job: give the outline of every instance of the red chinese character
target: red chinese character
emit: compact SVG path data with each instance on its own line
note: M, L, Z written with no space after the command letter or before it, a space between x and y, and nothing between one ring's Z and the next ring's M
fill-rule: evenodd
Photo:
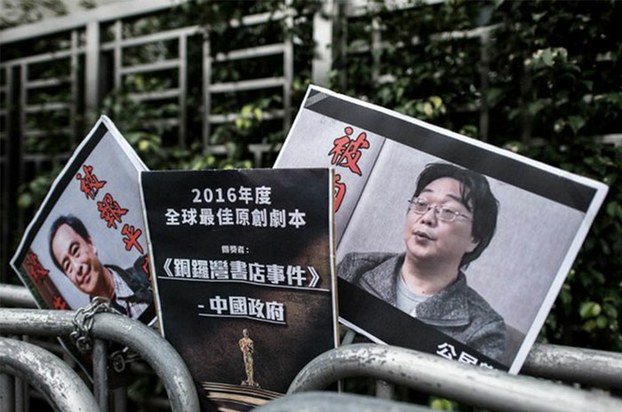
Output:
M138 238L141 236L142 232L140 229L136 229L135 227L128 224L125 224L123 227L121 232L124 236L123 241L125 244L125 250L130 251L134 246L142 254L144 253L142 247L138 241Z
M150 274L149 269L149 265L150 259L148 255L147 257L146 255L145 260L142 266L143 271L147 274Z
M29 251L26 256L24 263L25 268L29 276L36 282L40 282L44 277L48 276L49 272L40 262L36 253Z
M338 166L349 168L354 174L362 175L360 168L358 166L358 161L361 155L361 150L366 149L370 147L369 141L366 140L366 132L361 132L355 140L351 139L353 128L349 126L344 129L345 135L334 140L334 147L330 150L329 155L332 155L331 164Z
M66 301L59 295L56 295L53 300L53 305L54 309L60 310L64 310L68 309L68 305Z
M95 174L92 173L93 167L87 164L83 165L84 177L81 173L77 173L76 179L80 180L80 190L84 193L87 198L95 199L98 192L106 183L106 181L100 181Z
M343 182L341 182L341 175L336 173L334 177L335 195L335 212L337 212L346 194L347 188L346 184Z
M117 201L108 193L104 197L103 201L97 202L98 208L100 212L100 219L107 221L107 227L113 227L117 230L117 224L114 222L122 222L121 216L125 215L128 211L128 209L124 209L120 207Z

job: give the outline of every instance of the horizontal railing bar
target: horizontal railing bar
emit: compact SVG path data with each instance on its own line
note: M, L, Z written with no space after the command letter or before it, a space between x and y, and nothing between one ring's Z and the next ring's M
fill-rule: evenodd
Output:
M49 135L52 133L57 134L61 133L62 134L71 134L72 132L71 128L69 127L66 127L62 128L57 128L52 130L34 129L25 129L23 133L24 136L29 137L37 137Z
M62 77L64 78L58 78L42 79L27 81L24 85L25 89L30 89L50 87L57 86L71 82L71 77Z
M622 390L622 353L618 353L589 349L546 344L534 344L521 370L521 374L571 382L579 382L594 386Z
M84 47L72 49L65 49L43 54L34 55L7 61L2 63L4 67L4 65L10 66L27 64L44 63L56 60L60 60L69 58L75 53L79 54L84 52Z
M603 411L610 412L622 410L622 400L599 393L575 389L548 381L524 376L514 376L501 371L479 368L448 360L435 355L392 346L372 344L353 344L337 348L320 355L305 366L298 374L288 389L288 394L306 391L320 390L341 379L360 376L368 376L409 387L432 395L444 397L471 405L488 409L504 411Z
M169 60L162 60L164 61L150 63L131 66L127 66L121 67L119 71L121 75L149 72L174 68L178 68L182 62L178 59L171 59Z
M114 49L118 44L122 47L129 47L138 46L161 41L177 40L182 36L188 36L198 34L200 28L197 24L193 26L188 26L180 28L134 37L121 39L118 43L115 41L110 41L101 45L101 49L108 50Z
M166 118L164 119L148 119L143 121L144 124L158 127L169 126L175 126L179 125L179 118Z
M71 157L71 153L46 154L46 153L24 153L22 157L25 163L28 162L56 161L65 161Z
M529 353L520 373L555 380L559 380L615 389L622 389L622 354L613 352L579 348L566 346L536 343ZM7 305L33 308L37 306L29 290L22 286L0 284L0 305ZM273 150L279 151L280 144L275 146L267 143L253 144L248 145L250 152L269 152ZM209 147L208 151L213 153L220 154L226 153L226 145L214 145Z
M238 113L229 113L225 114L213 114L208 116L208 120L212 123L216 124L229 123L233 122L241 115ZM262 114L264 120L270 120L284 117L284 110L281 109L279 110L263 111Z
M59 32L66 31L76 28L81 28L93 21L102 22L109 21L121 18L125 18L169 8L173 5L171 0L134 0L130 2L125 2L121 8L118 4L113 4L103 5L90 10L78 11L65 16L46 19L36 23L22 25L17 27L5 30L0 32L0 44L4 44Z
M36 302L29 289L23 286L4 284L0 284L0 308L6 305L27 308L36 308L37 306Z
M622 133L616 133L618 134L613 133L615 134L609 134L597 136L594 138L598 141L602 143L609 143L613 144L618 145L622 144Z
M121 315L109 313L97 313L93 318L92 336L96 339L102 339L119 343L132 349L142 357L154 370L164 384L173 410L178 411L199 411L198 397L192 377L181 357L168 342L153 330L140 322ZM43 336L68 336L74 329L73 321L77 312L71 311L45 310L39 309L6 309L0 308L0 329L4 333Z
M349 17L361 17L370 13L370 11L378 11L382 8L386 7L392 11L398 11L411 8L420 8L424 5L428 6L444 2L446 0L425 0L421 2L414 2L407 0L394 0L383 4L377 3L353 2L346 3L348 6L347 12Z
M48 103L44 103L33 105L26 105L24 108L25 113L29 113L30 114L43 112L50 111L67 110L71 109L71 105L67 103L61 102L50 102Z
M239 114L240 113L228 113L226 114L213 114L208 116L208 120L210 123L217 124L229 123L233 122L238 118Z
M213 93L221 93L225 92L250 90L273 87L281 87L285 85L286 79L283 77L277 77L275 78L266 78L246 80L236 82L220 83L212 84L208 86L208 92Z
M235 19L230 20L229 25L232 27L246 26L250 26L280 20L286 17L287 13L282 11L277 11L275 12L268 12L251 15L244 16L241 20Z
M210 145L205 149L208 153L215 154L225 154L229 151L226 145L218 144L220 145Z
M426 407L404 403L374 398L374 397L342 393L318 392L311 392L292 394L273 400L253 410L257 412L323 411L356 412L375 412L379 411L388 412L428 412L433 411Z
M280 149L282 145L281 143L273 144L266 143L263 143L259 144L249 144L248 147L249 151L253 153L263 153L278 152Z
M133 100L139 102L162 99L179 97L180 93L180 88L171 89L159 91L155 91L139 93L131 93L127 96Z
M23 340L26 341L48 351L49 352L61 358L65 355L68 355L68 353L64 347L63 347L58 339L50 337L29 337L23 336L19 338L28 338Z
M220 62L259 57L269 56L285 52L286 45L281 43L274 44L230 51L227 53L218 53L212 61Z
M444 41L470 39L478 39L493 32L502 26L499 24L489 26L479 27L474 29L459 31L442 32L430 35L430 39L436 41ZM369 52L373 49L371 45L367 43L347 47L349 53L360 54ZM383 41L378 44L377 49L382 50L389 48L403 49L406 45L403 41L395 42ZM409 46L415 46L424 44L419 36L415 36L411 38Z

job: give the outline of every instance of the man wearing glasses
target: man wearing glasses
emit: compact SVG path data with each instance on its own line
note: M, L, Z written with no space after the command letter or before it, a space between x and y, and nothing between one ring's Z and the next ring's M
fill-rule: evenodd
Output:
M504 320L479 294L468 286L463 270L474 260L478 258L490 242L495 231L499 204L492 193L485 177L475 172L448 164L434 163L428 165L419 176L415 192L409 204L404 234L405 252L401 254L379 253L350 253L340 262L338 270L339 276L461 342L496 360L501 360L505 347L506 329Z

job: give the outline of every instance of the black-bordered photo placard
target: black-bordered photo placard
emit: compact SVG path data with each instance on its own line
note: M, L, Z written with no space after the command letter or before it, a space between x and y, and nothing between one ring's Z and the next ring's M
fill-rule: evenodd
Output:
M138 179L140 170L148 170L109 118L102 116L76 150L54 182L36 214L26 230L10 264L31 292L38 306L44 309L75 310L87 306L97 296L109 299L111 307L122 314L149 324L155 323L154 297L150 279L147 237L145 233ZM74 347L68 347L74 356L79 357Z
M374 105L313 86L308 91L274 167L333 167L335 171L335 217L339 287L340 321L377 342L413 348L466 363L518 372L538 334L555 300L608 189L603 184Z

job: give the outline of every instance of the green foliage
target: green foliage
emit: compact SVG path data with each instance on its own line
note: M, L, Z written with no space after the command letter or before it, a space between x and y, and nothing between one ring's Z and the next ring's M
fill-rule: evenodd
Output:
M346 54L339 56L332 74L332 88L476 138L480 138L560 168L604 182L611 187L605 203L597 216L567 280L541 334L541 340L563 344L620 351L622 347L618 314L621 307L620 286L622 282L622 194L619 187L622 177L620 148L583 137L620 133L622 106L622 49L619 35L614 34L614 27L622 16L622 9L617 2L565 2L557 8L549 1L516 2L512 1L480 2L449 1L392 13L383 3L373 5L364 15L349 19ZM479 37L441 36L455 30L474 31L489 26L488 41L482 49ZM373 48L374 24L383 41L383 47ZM487 114L487 134L482 134L481 111Z
M162 137L166 129L149 126L151 120L166 117L167 106L159 106L151 108L132 100L128 93L120 91L112 93L104 99L102 106L102 113L112 118L125 137L148 167L154 170L179 169L185 169L196 170L212 168L248 168L252 166L251 161L241 158L240 153L235 151L239 148L232 146L227 148L226 157L220 158L204 151L199 142L194 142L188 147L164 147Z
M574 173L605 182L611 188L541 333L542 341L622 351L619 314L622 307L622 191L621 148L599 142L595 136L620 133L622 121L622 40L616 26L622 21L622 8L620 2L478 1L454 0L430 4L414 1L411 6L395 12L389 2L371 2L365 13L347 18L344 42L333 43L334 60L331 73L331 88L508 149ZM297 107L310 81L314 46L312 27L313 16L322 2L293 0L292 24L276 17L285 9L285 1L184 1L172 12L141 17L124 24L124 38L192 25L200 26L199 35L189 39L188 50L187 142L179 145L176 126L156 121L176 118L182 109L177 100L151 104L135 102L131 93L167 90L178 86L174 74L165 71L125 76L122 88L106 95L101 110L109 115L151 169L191 169L252 166L248 145L261 143L275 145L283 141L289 119L275 121L273 113L283 107L281 87L262 91L213 94L210 113L203 106L202 37L210 38L210 54L213 58L241 49L274 43L288 37L294 41L294 82L291 86L292 106ZM227 82L282 75L283 58L263 57L236 61L216 61L211 69L212 82ZM58 146L56 124L67 119L41 117L28 126L53 131L46 137L29 137L23 147L28 152L67 152L67 142ZM173 58L178 51L173 43L165 42L130 50L123 65L144 64ZM24 185L19 200L21 207L36 206L47 190L57 169ZM23 22L31 20L33 2L4 1ZM229 115L227 123L212 124L207 141L203 141L201 126L206 115ZM265 13L273 17L265 23L242 28L237 22L243 15ZM39 68L42 79L66 74L67 61ZM36 96L40 104L67 101L71 97L53 89ZM49 50L62 39L47 39L31 46L35 52ZM433 407L450 408L443 400L433 400ZM113 26L109 26L102 37L109 42ZM13 57L19 47L2 52ZM3 28L10 14L2 15ZM56 0L43 3L58 6Z
M2 13L0 16L0 30L4 30L18 25L35 22L41 20L44 15L58 16L67 14L67 8L62 0L1 0L0 7Z
M50 187L53 181L62 169L60 165L56 165L49 173L44 173L36 177L19 188L19 196L17 200L18 207L25 209L31 208L37 206L42 202Z
M429 403L430 409L435 410L449 411L453 411L456 410L456 403L446 399L433 397Z
M330 88L493 144L555 166L605 183L611 188L596 218L540 334L540 341L622 352L620 317L622 302L622 147L601 143L594 136L622 133L622 39L616 26L622 21L622 4L611 1L506 1L500 0L427 2L412 0L412 6L395 11L390 2L372 1L365 13L347 18L347 30L341 30L335 18L335 30L346 37L332 44L333 61ZM123 21L123 39L197 24L200 32L188 39L186 119L187 140L180 144L177 125L166 121L178 118L183 111L177 99L138 103L131 94L163 91L179 87L176 69L125 75L121 89L106 94L100 110L112 119L149 168L155 170L225 168L246 168L254 166L248 144L278 145L285 139L286 127L310 83L314 47L312 21L322 1L292 0L291 22L276 17L286 9L284 1L221 1L191 0L169 11ZM290 86L292 109L289 119L274 119L273 113L284 107L282 88L251 92L212 94L210 114L203 105L203 38L209 38L212 59L237 50L293 39L294 47L294 82ZM28 127L48 132L26 136L23 146L24 153L67 154L73 147L63 128L70 122L66 113L45 110L40 116L28 116ZM232 61L216 61L211 68L212 82L229 82L282 75L283 59L270 56ZM43 12L62 16L66 11L62 0L3 1L0 29L38 20ZM17 204L27 211L35 211L62 167L58 162L20 187ZM177 58L177 42L163 41L126 50L122 66L147 64ZM21 57L23 49L35 54L67 47L68 38L58 35L3 48L3 60ZM429 405L434 410L462 410L459 404L396 387L396 398ZM135 380L129 391L129 398L141 404L144 398L164 392L158 381L146 376ZM74 95L62 86L44 89L29 97L31 104L70 103ZM30 75L42 80L69 76L70 60L36 66ZM347 391L374 394L375 382L371 379L346 379ZM241 28L238 22L244 15L261 13L272 16L266 23ZM201 130L206 115L228 115L228 122L213 124L205 142ZM96 116L79 112L73 123L90 128ZM114 25L103 24L102 43L113 40ZM95 0L81 0L82 7L93 7ZM486 42L477 33L484 29ZM461 31L469 35L449 35ZM373 43L377 35L382 43Z

